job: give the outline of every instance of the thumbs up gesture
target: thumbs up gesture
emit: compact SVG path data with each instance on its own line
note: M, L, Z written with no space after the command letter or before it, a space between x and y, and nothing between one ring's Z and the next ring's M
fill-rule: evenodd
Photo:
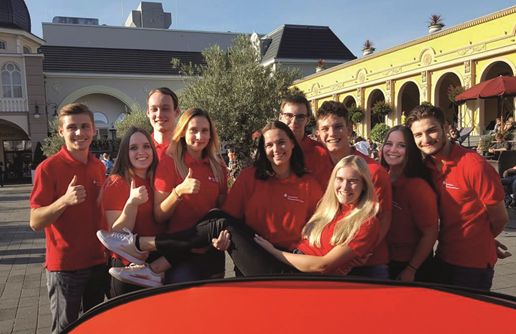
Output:
M143 203L147 202L148 198L148 193L147 189L144 185L137 188L134 179L131 180L130 188L130 192L128 201L130 204L139 205L143 204Z
M63 196L64 202L65 200L66 205L74 205L82 203L86 198L86 191L83 185L77 185L77 177L75 174L74 176L69 184L66 192Z
M188 173L183 182L176 187L176 192L181 196L187 194L195 194L199 192L200 188L200 180L196 179L193 177L191 168L189 168Z

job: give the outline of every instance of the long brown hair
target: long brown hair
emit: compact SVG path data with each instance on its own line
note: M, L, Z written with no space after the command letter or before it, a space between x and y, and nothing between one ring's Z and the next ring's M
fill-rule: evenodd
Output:
M209 115L207 112L199 108L190 108L181 115L176 126L169 146L166 153L173 158L177 171L184 179L188 173L188 169L184 161L184 155L186 151L186 143L185 136L190 120L196 117L204 117L209 122L210 134L209 142L202 152L202 158L208 158L213 173L216 178L221 184L225 182L224 171L223 166L225 166L220 154L220 143L217 132Z

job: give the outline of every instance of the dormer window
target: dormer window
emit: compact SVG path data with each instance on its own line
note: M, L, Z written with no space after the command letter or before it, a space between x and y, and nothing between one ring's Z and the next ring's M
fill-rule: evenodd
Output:
M26 46L24 46L23 49L23 53L26 54L30 54L32 53L30 48Z
M1 67L0 72L0 76L2 88L2 94L4 98L22 98L22 85L21 72L19 68L16 64L12 63L6 63Z

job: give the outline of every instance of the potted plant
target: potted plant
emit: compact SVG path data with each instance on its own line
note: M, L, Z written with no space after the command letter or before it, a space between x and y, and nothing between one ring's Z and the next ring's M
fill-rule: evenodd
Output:
M325 69L325 61L324 59L321 59L317 62L315 70L317 72L319 72Z
M448 98L451 103L455 105L458 105L461 104L456 101L456 96L460 94L465 91L464 87L463 87L459 85L458 86L450 85L447 92Z
M371 138L374 142L382 144L390 128L389 126L384 123L377 123L371 131Z
M367 39L364 43L362 49L364 57L365 56L370 54L374 52L375 50L375 49L372 42L371 41Z
M392 107L387 103L384 101L379 101L375 103L372 108L372 113L376 115L382 116L386 116L392 111Z
M365 112L363 108L356 106L356 104L352 104L351 107L347 108L349 117L354 124L361 123L364 118Z
M434 14L430 16L428 23L429 33L433 33L441 30L444 26L441 15Z

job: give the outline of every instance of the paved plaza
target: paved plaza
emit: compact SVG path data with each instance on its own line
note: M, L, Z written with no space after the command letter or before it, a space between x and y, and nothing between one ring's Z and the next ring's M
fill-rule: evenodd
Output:
M11 185L0 189L0 333L50 333L50 315L45 276L43 267L45 250L44 236L43 232L35 233L28 226L29 210L28 198L31 190L31 185ZM509 225L498 239L508 246L515 256L499 261L496 270L493 291L499 292L516 296L516 212L511 210L511 221ZM232 273L228 269L227 276Z

